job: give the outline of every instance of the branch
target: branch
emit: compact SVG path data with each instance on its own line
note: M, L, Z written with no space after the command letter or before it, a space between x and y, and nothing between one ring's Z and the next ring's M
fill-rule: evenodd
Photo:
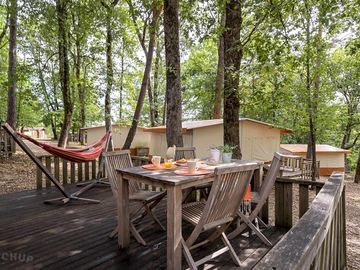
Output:
M101 2L101 3L104 8L109 9L110 8L108 4L103 0Z
M2 40L4 37L6 33L6 31L9 25L9 16L10 18L9 6L7 2L7 12L6 16L5 23L4 27L1 33L0 34L0 45L2 41Z
M276 7L280 6L286 1L284 0L280 3L280 4L276 6L270 0L270 5L272 6L264 15L261 19L257 21L257 22L242 43L243 48L249 41L250 41L252 36L256 31L260 25L267 17L275 8Z
M355 146L356 143L360 136L360 133L358 133L354 139L354 141L350 144L345 145L344 147L346 150L351 148Z
M127 2L129 6L130 15L134 24L136 33L138 37L140 44L145 53L145 55L147 51L145 45L143 41L141 32L140 31L139 27L137 23L136 17L134 9L134 7L131 0L127 0Z
M118 4L119 0L113 0L111 4L111 8L112 6L113 8Z

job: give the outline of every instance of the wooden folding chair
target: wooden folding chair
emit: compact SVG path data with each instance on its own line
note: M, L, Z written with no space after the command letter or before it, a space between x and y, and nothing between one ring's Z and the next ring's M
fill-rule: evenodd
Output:
M196 157L196 148L194 147L176 147L175 154L175 160L186 159L195 159Z
M207 202L202 201L184 204L182 209L183 219L196 226L186 241L182 237L183 253L191 269L196 269L200 265L228 251L236 265L240 266L240 261L230 243L224 232L237 216L237 212L244 197L246 189L250 181L254 171L257 167L256 163L250 164L240 164L233 167L215 168L215 178ZM191 250L213 241L220 237L226 246L197 261L194 260L191 254ZM195 244L200 234L210 229L215 231L205 240Z
M240 234L248 227L268 246L272 246L272 244L264 235L257 226L252 223L260 221L265 227L266 225L258 216L262 208L265 204L270 193L280 172L280 168L283 162L287 156L280 154L276 152L272 160L270 168L260 188L259 192L251 192L251 203L256 205L248 217L242 211L238 210L238 214L240 218L240 223L235 230L228 235L229 239L233 238Z
M177 147L175 151L175 162L176 160L185 159L196 159L196 148L194 147ZM198 185L194 187L184 190L183 199L184 197L183 201L187 201L187 200L194 191L199 190L200 190L203 197L206 198L208 197L208 193L211 187L211 183L207 183L207 184Z
M131 232L137 241L141 244L146 245L145 241L140 234L140 232L151 224L139 228L134 227L139 224L142 219L147 215L164 231L166 230L151 210L163 199L166 194L166 191L154 191L142 190L138 182L134 181L129 181L129 191L130 193L129 200L140 205L130 213L130 228ZM105 167L113 194L117 203L118 195L118 186L116 169L121 168L133 167L129 150L123 150L121 151L109 152L103 153L105 163ZM111 238L116 236L117 232L117 226L110 235Z

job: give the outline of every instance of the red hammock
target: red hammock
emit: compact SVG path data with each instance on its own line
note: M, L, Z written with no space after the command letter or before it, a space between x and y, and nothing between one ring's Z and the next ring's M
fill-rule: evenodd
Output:
M99 141L92 144L84 148L78 149L67 149L42 143L26 135L19 132L17 132L18 135L40 147L46 151L58 157L65 159L69 161L80 163L81 162L86 162L91 161L99 157L103 149L104 144L109 139L110 132L107 132Z

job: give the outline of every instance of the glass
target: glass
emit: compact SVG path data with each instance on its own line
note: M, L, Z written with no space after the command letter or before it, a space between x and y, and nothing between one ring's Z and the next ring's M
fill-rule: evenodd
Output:
M172 168L173 160L174 159L165 158L164 161L164 167L167 168Z

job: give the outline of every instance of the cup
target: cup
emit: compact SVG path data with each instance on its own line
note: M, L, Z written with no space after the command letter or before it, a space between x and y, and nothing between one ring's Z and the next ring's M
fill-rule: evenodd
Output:
M171 168L172 167L173 159L165 158L164 161L164 167L167 168Z
M198 170L198 162L195 160L189 160L191 161L187 161L188 169L189 169L189 173L193 174L194 173Z
M151 161L154 166L159 167L161 162L161 156L153 156L151 160Z
M211 149L210 152L210 161L215 162L215 163L219 162L220 158L220 151L217 149Z

